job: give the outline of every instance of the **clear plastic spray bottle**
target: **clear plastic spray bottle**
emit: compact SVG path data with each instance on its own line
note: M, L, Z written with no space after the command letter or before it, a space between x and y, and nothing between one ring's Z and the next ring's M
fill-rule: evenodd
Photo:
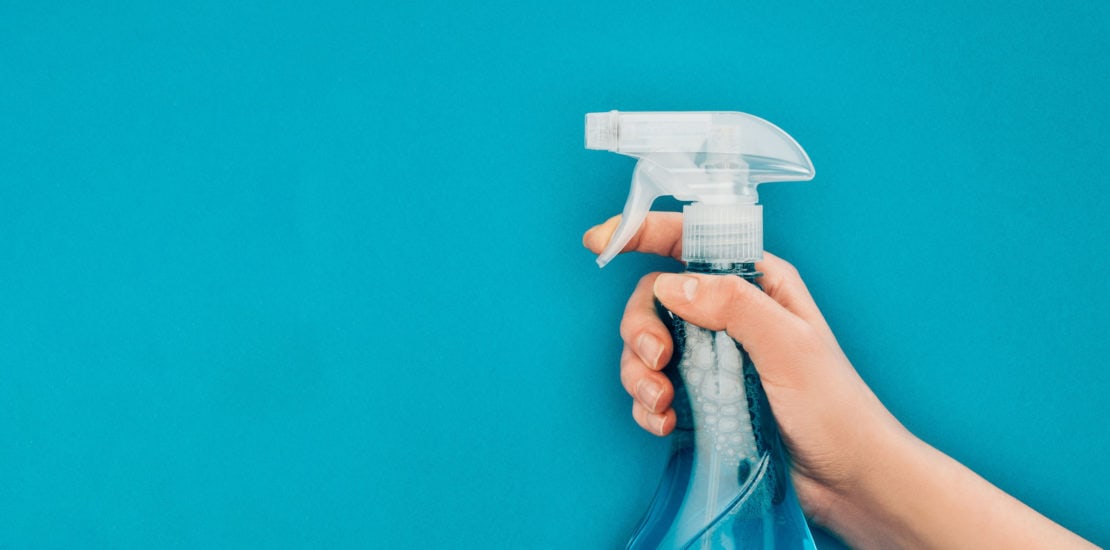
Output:
M648 510L627 546L632 549L814 548L814 543L793 489L777 427L757 373L747 353L729 335L700 328L668 313L676 350L665 372L675 386L674 408L678 419L664 476ZM737 275L756 285L755 262L762 259L762 206L758 204L756 185L767 182L811 180L815 172L805 152L788 134L765 120L739 112L620 112L586 114L586 148L611 151L638 158L620 225L596 262L602 267L621 251L638 230L656 197L667 195L692 203L683 207L683 256L688 272Z

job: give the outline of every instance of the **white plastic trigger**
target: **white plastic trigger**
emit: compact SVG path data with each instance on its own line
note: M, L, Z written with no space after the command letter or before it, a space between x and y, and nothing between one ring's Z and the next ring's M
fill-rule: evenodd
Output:
M655 167L642 161L636 165L628 198L621 216L621 222L604 249L596 260L599 267L603 267L624 249L640 228L655 200L666 193L649 175Z

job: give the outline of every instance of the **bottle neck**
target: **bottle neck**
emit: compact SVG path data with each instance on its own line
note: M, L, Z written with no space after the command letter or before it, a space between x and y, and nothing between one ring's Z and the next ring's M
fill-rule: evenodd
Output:
M763 275L761 272L757 271L754 262L723 262L691 261L686 264L686 271L694 273L715 274L734 274L742 277L750 282Z

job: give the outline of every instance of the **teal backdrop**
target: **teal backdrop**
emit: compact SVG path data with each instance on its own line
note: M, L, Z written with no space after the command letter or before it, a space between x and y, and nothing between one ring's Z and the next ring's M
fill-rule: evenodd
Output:
M583 114L609 110L740 110L766 118L792 134L808 151L818 171L813 182L765 185L766 248L796 263L862 376L908 428L1043 513L1101 545L1110 545L1107 394L1110 389L1110 191L1103 161L1110 146L1110 4L1103 2L517 2L8 2L0 6L0 548L611 548L621 546L651 497L669 444L637 429L618 379L618 320L627 295L640 274L677 265L643 256L622 257L602 271L580 244L581 232L620 210L633 161L583 148Z

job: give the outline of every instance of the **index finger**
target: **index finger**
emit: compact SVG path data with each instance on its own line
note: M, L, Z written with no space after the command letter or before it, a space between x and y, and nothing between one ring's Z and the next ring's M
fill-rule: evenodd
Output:
M763 260L757 263L757 268L763 273L760 281L765 292L787 309L806 320L830 337L831 332L795 268L787 262L769 253L765 253ZM649 212L643 224L621 253L633 251L656 254L682 261L682 240L683 220L681 212ZM599 253L605 248L621 220L621 216L617 215L587 231L583 238L583 244L593 252Z
M681 261L682 249L682 214L675 212L650 212L635 235L620 253L635 251L671 257ZM617 215L603 223L588 230L583 237L583 245L595 253L600 253L608 243L621 221L621 216Z

